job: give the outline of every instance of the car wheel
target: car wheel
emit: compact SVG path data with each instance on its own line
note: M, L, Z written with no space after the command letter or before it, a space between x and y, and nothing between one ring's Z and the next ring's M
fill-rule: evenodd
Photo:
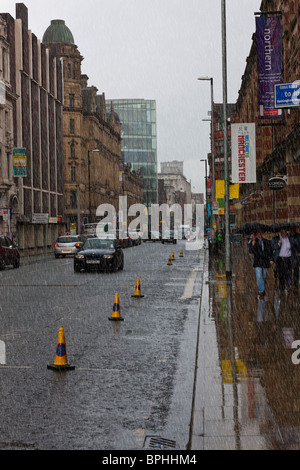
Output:
M80 266L79 266L75 264L74 265L74 272L80 272L81 269Z
M4 270L5 266L5 261L2 257L2 259L0 259L0 270Z

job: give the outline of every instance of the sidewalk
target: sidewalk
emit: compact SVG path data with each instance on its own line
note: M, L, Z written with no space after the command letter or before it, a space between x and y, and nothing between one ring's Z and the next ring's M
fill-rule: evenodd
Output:
M296 339L300 339L299 300L292 296L278 306L277 292L274 285L273 273L269 270L267 288L267 301L257 300L257 290L252 260L247 251L247 246L233 246L233 259L232 282L226 281L224 260L221 255L212 257L205 262L201 302L193 410L189 450L270 450L291 448L300 449L299 427L300 423L300 368L292 364L291 335Z

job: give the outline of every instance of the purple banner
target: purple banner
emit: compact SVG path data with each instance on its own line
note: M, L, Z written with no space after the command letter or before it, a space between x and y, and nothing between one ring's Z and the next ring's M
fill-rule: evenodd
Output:
M258 88L259 117L268 119L277 118L282 116L282 111L275 108L274 84L282 83L282 69L281 46L281 31L280 16L269 16L265 17L256 17L256 34L257 56Z

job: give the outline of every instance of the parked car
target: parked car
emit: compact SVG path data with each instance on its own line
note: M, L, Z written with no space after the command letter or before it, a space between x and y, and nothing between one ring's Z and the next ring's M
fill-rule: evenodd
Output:
M133 246L133 240L131 236L130 236L124 231L117 229L116 232L116 237L120 242L122 248L125 248Z
M154 244L157 240L158 242L161 241L161 233L157 231L152 231L148 233L148 238L147 240L145 237L144 242L150 241L148 242L154 242Z
M89 238L95 238L98 236L95 234L90 233L86 233L82 235L83 239L85 240Z
M77 272L88 270L109 271L123 270L124 262L124 256L120 241L116 239L94 238L90 238L84 243L83 247L74 257L74 271Z
M0 235L0 270L3 270L7 265L11 265L15 268L18 268L20 265L20 255L19 251L17 247L12 241L10 238L4 235Z
M176 244L177 242L177 240L175 236L174 230L166 230L162 237L162 244L167 243L171 243Z
M140 245L141 243L142 236L142 232L138 231L133 231L135 232L131 232L130 235L132 242L133 246Z
M57 259L59 256L74 255L81 249L83 245L85 240L83 236L79 235L65 235L58 237L58 238L55 243L54 248L54 254Z

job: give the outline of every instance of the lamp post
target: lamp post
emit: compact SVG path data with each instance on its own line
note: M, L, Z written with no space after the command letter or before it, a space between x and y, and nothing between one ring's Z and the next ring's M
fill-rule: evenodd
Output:
M88 180L89 198L89 221L91 224L91 215L92 217L91 210L91 186L90 169L90 150L88 150ZM95 149L91 151L93 152L96 153L99 153L99 149Z
M213 77L199 77L198 80L210 81L211 87L211 143L212 165L212 202L215 202L215 148L214 127L214 106L213 85ZM215 234L214 227L211 227L211 240L213 244L215 241ZM214 218L213 211L212 209L212 222L214 222ZM213 208L213 203L212 206Z
M202 159L199 161L204 162L205 162L205 189L206 187L205 193L206 201L207 219L208 217L208 199L207 194L208 196L207 187L207 161L206 159Z
M228 139L227 116L227 68L226 45L226 0L222 0L221 10L222 20L222 64L223 86L223 115L224 137L224 168L225 190L225 262L226 276L227 280L231 280L232 276L232 263L231 256L230 233L229 206L229 181L228 148Z

